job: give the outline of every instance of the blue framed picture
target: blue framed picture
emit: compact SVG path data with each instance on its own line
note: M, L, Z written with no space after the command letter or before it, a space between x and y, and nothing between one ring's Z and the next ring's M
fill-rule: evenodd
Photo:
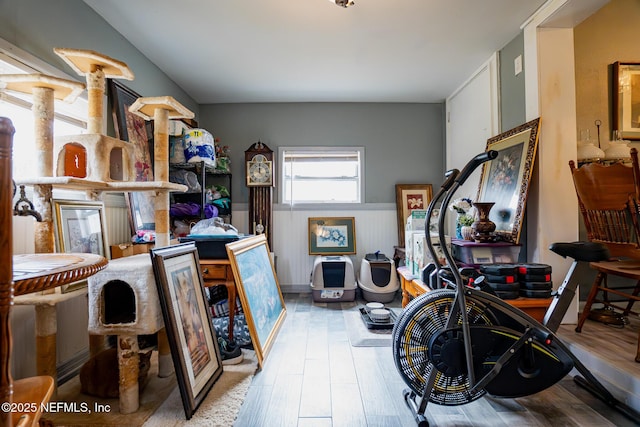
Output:
M226 248L234 276L238 295L240 299L251 338L258 362L261 367L274 341L278 331L286 315L286 308L277 278L265 235L261 234L226 244Z
M324 218L312 217L308 219L309 225L309 255L315 255L356 254L355 228L355 219L352 217L332 217Z

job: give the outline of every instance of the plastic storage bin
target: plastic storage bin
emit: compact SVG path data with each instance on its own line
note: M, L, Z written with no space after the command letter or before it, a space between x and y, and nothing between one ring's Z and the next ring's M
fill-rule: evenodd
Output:
M486 243L482 243L464 240L454 239L452 242L452 250L454 258L464 264L469 265L476 265L498 263L517 263L521 246L506 242Z
M225 244L236 241L240 239L240 236L228 235L215 235L211 236L201 235L187 235L189 236L181 237L178 239L180 243L195 242L198 253L200 259L228 259Z

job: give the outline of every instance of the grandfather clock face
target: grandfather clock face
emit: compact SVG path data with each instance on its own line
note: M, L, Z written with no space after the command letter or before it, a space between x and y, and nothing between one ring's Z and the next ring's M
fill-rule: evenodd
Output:
M272 194L274 183L274 166L273 151L263 143L257 142L245 151L246 175L246 183L249 188L249 229L252 234L265 234L270 248L272 244Z
M256 154L252 159L247 162L247 186L273 186L273 166L272 161L268 160L263 154Z
M267 146L261 143L255 143L249 150L245 151L246 171L246 185L250 187L272 187L274 184L274 176L273 153Z

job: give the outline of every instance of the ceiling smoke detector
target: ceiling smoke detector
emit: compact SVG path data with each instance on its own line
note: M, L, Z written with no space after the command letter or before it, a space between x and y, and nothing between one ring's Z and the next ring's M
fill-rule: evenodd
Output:
M355 4L353 1L349 0L328 0L338 6L345 8L352 6Z

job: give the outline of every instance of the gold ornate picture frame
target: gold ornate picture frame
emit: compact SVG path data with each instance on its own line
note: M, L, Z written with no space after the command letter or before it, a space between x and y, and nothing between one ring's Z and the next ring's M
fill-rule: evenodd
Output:
M261 234L245 238L226 244L226 249L233 272L237 290L245 316L252 343L260 367L262 367L265 359L274 342L280 327L284 321L286 314L285 303L275 271L265 234Z
M640 62L622 62L618 61L613 64L612 107L612 131L620 131L621 137L628 140L640 140Z
M528 193L530 179L534 164L537 147L540 118L537 118L489 139L485 150L493 150L498 151L498 157L483 165L476 201L481 202L496 202L490 213L490 220L496 224L496 235L503 241L519 244L522 225Z

